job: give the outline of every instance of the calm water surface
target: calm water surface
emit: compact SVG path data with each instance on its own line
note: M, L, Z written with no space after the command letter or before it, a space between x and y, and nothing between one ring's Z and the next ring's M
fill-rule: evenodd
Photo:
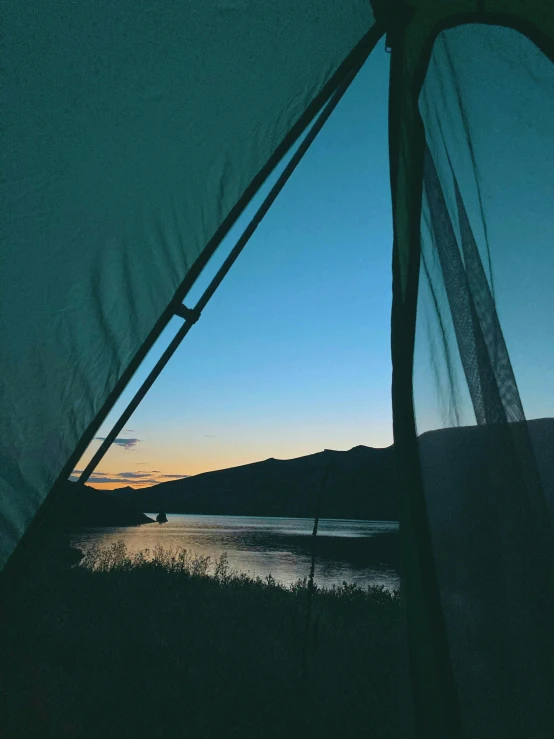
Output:
M81 529L72 533L72 543L85 550L93 543L105 548L122 539L130 552L153 548L159 544L168 549L185 548L193 553L217 559L223 552L227 554L230 566L240 571L264 577L270 574L277 580L287 585L310 574L313 519L246 517L168 514L168 522L162 525L155 523L137 527ZM399 544L397 540L398 523L394 522L323 519L320 523L317 537L315 578L318 585L327 586L345 581L363 586L379 584L394 590L400 584L397 568Z

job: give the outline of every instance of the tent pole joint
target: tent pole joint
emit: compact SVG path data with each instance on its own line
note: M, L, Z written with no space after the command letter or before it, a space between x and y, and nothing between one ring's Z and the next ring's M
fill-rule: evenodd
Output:
M174 314L186 320L189 324L193 324L197 322L201 316L201 312L198 307L193 308L189 308L181 303L178 303L174 308Z

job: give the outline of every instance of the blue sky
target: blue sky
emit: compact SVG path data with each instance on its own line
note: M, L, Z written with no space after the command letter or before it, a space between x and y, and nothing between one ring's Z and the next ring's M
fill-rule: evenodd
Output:
M162 474L190 474L272 457L289 458L329 448L346 450L358 444L385 446L392 442L390 387L391 223L388 157L387 114L389 56L381 43L369 58L220 288L128 425L122 437L140 441L113 446L100 466L96 483L151 482ZM98 435L103 436L175 332L181 319L173 320ZM192 305L259 203L261 193L235 229L185 302ZM78 465L79 470L100 444L96 440Z

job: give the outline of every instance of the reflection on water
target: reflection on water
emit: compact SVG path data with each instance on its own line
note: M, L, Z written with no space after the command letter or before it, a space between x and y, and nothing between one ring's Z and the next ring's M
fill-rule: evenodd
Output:
M162 525L155 523L138 527L81 529L72 533L71 542L84 550L93 543L105 547L122 539L131 553L146 548L152 550L158 543L167 549L185 548L191 552L216 559L223 553L227 553L230 565L240 571L264 577L270 574L285 585L308 576L311 560L313 519L186 515L168 514L168 523ZM398 524L394 522L321 519L316 542L316 562L315 579L318 584L327 586L345 581L361 585L382 585L388 588L397 588L399 584L398 568L399 560Z

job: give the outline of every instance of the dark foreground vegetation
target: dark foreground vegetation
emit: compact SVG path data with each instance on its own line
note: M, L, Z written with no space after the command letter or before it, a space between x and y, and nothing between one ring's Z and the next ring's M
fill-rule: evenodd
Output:
M350 585L313 592L309 637L305 640L309 594L306 581L286 590L270 579L255 579L230 571L225 558L214 564L183 551L172 553L159 549L130 557L122 542L108 550L90 552L80 565L65 569L45 561L5 604L0 626L0 737L73 737L232 739L358 738L393 739L407 736L403 723L407 713L399 597L381 589L362 590Z

